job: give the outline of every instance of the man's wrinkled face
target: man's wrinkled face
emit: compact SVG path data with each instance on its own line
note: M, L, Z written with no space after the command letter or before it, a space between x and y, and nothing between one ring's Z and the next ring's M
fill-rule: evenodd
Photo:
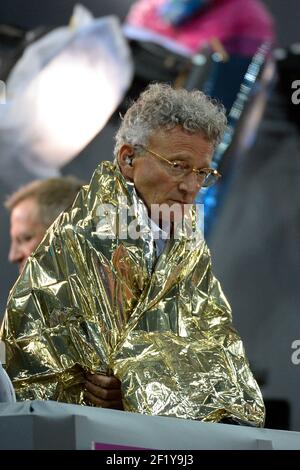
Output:
M10 231L11 243L9 255L9 261L18 264L19 269L19 273L21 273L27 259L38 245L44 236L46 228L39 220L39 215L38 206L36 200L30 197L19 202L11 211L10 224Z
M168 164L146 152L141 156L132 159L132 178L136 189L150 211L153 204L159 205L164 204L171 206L174 204L181 205L193 203L200 188L199 184L193 172L179 179L173 177L170 173ZM191 134L184 131L181 127L177 127L170 130L160 130L153 135L149 140L147 147L158 154L162 155L170 161L183 162L196 170L209 167L213 151L213 145L201 134Z

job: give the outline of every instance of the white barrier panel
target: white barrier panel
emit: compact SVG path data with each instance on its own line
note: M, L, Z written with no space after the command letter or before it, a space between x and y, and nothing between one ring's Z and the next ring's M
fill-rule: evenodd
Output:
M93 448L93 443L100 443L116 449L120 446L136 447L145 449L164 450L174 450L217 449L224 450L277 449L285 450L300 449L300 433L222 424L216 424L192 421L174 418L141 415L133 413L52 402L34 401L29 401L12 404L0 404L0 449L78 449L87 450Z

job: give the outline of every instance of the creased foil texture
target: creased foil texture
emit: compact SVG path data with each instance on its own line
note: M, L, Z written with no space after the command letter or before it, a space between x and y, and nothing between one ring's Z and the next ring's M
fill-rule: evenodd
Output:
M103 162L96 170L89 185L82 188L71 208L63 213L48 230L43 241L28 261L9 298L5 320L3 338L6 344L7 370L13 381L18 399L47 399L84 405L84 372L115 374L121 381L125 409L146 414L171 416L217 422L228 416L240 422L261 426L264 421L264 406L261 394L249 368L241 340L231 325L231 311L218 282L211 273L210 254L201 236L192 246L188 236L170 240L161 256L156 261L153 235L133 186L124 180L118 169L110 162ZM130 207L126 225L135 224L142 234L137 240L115 231L120 219L120 208L125 211Z

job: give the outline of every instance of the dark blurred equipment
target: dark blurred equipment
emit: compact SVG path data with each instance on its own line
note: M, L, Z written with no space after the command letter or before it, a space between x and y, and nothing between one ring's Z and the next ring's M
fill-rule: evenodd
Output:
M149 83L155 81L171 83L176 87L183 87L188 90L197 89L201 89L207 94L220 100L225 106L229 110L238 92L242 78L246 72L250 59L242 57L238 58L234 57L230 58L218 40L213 40L209 45L202 49L196 54L192 56L186 56L173 51L153 42L131 39L129 43L131 49L134 65L134 79L124 101L119 109L124 112L127 108L129 100L136 99L139 95ZM224 83L228 84L229 75L231 77L230 86L224 86Z
M190 58L178 54L152 42L136 40L129 40L129 44L131 49L134 66L134 76L132 84L124 100L119 109L122 113L126 111L130 100L135 100L150 82L155 81L166 82L179 85L184 83L191 70L191 62Z
M16 26L5 24L0 24L0 58L1 56L0 65L0 80L5 82L12 68L20 57L27 46L47 33L51 29L48 27L40 27L30 31L26 31Z
M25 31L19 28L10 25L0 24L0 58L1 56L0 65L0 79L5 81L12 66L13 66L19 55L19 51L26 35Z

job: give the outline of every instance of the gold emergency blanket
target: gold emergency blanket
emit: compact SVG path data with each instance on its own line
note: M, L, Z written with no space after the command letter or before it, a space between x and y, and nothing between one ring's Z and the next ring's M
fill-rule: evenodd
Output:
M153 237L132 184L128 183L113 164L105 161L97 168L89 185L82 188L72 207L61 215L50 228L40 246L28 261L9 298L5 320L3 338L6 344L7 371L12 379L18 399L48 399L84 405L84 373L88 371L96 373L112 373L121 380L125 410L155 415L163 415L217 422L227 417L258 426L264 423L264 407L260 391L251 373L240 338L232 327L230 309L218 282L212 274L210 255L201 237L192 248L187 236L170 240L157 261ZM116 233L115 227L120 217L119 209L127 211L127 224L141 230L142 236L138 237Z

